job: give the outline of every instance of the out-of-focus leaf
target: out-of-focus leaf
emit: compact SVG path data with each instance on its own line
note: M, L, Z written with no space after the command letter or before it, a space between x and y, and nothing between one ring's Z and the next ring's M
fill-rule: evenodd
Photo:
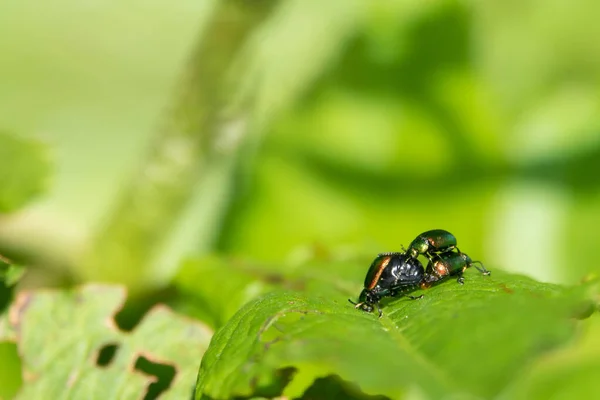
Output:
M25 267L17 265L11 265L6 272L4 276L4 278L6 286L12 286L18 282L21 278L25 272Z
M136 369L142 358L158 364L172 366L176 371L170 386L160 398L180 399L189 397L197 365L208 344L212 332L206 326L178 316L164 307L154 307L132 333L125 333L118 330L111 318L124 301L125 291L119 287L89 285L73 292L59 291L38 291L20 294L10 309L10 323L17 333L17 344L22 357L24 383L17 399L62 398L60 397L99 399L117 398L122 399L140 399L153 379ZM97 365L102 348L116 344L116 352L112 360L106 360L102 367Z
M519 165L535 162L573 158L586 154L589 150L600 146L600 81L597 88L585 84L561 86L544 95L537 103L529 107L525 113L516 121L511 142L510 150L506 153L509 159Z
M219 327L239 310L239 308L249 301L274 289L273 283L281 283L282 277L275 272L259 268L249 263L241 261L226 261L213 256L197 260L184 262L173 282L182 295L183 300L178 302L176 307L199 318L214 327Z
M0 131L0 213L6 213L21 207L43 191L47 182L49 171L48 155L45 148L36 142L20 139Z
M261 263L240 259L225 259L214 256L185 261L173 283L180 295L172 304L176 309L191 315L217 328L221 326L235 314L246 303L278 288L314 293L320 295L355 297L359 290L359 285L363 278L365 265L369 264L369 259L353 256L351 260L340 260L338 256L330 254L313 254L324 250L307 248L305 257L299 261L274 264Z
M526 0L517 7L506 2L472 2L474 7L473 34L475 63L481 74L498 95L498 105L504 106L518 115L548 93L564 84L585 83L597 90L600 83L600 51L596 39L600 34L600 28L596 22L596 16L600 10L600 5L595 0L580 0L576 8L567 0Z
M311 87L312 83L331 66L349 41L364 26L369 3L358 0L332 0L325 2L318 0L290 0L281 2L264 25L253 34L244 51L240 53L233 75L243 77L237 95L236 102L243 105L250 101L255 104L256 123L260 124L270 120L280 112L288 107Z
M16 333L13 326L9 322L9 315L7 312L3 312L0 316L0 341L16 341Z
M530 372L522 375L511 389L506 392L502 398L520 400L571 399L585 399L600 398L600 388L598 384L600 377L600 316L596 314L587 322L580 333L580 337L577 343L547 355L536 362Z
M414 177L427 178L440 175L452 167L452 153L447 151L452 144L444 134L442 126L434 120L428 112L418 105L399 99L364 95L359 97L355 92L336 89L324 91L314 103L290 115L277 126L277 133L272 140L287 151L294 153L304 153L315 156L346 168L377 174L396 174L402 171L410 170ZM429 160L417 169L411 167L424 159ZM436 157L429 156L436 153Z
M4 277L11 265L10 261L2 256L0 254L0 280L4 278Z
M600 11L599 3L593 0L581 0L575 8L568 0L525 0L517 8L507 2L473 2L475 12L473 22L474 64L479 75L494 94L495 107L505 120L503 134L502 151L509 160L520 166L536 161L561 159L568 155L585 153L590 147L599 145L600 117L598 119L600 83L600 50L596 38L600 33L600 28L596 22L596 16Z
M0 255L0 283L3 283L6 287L12 286L21 278L25 271L25 267L17 265L11 263L10 260L6 259Z
M581 196L574 199L570 211L567 228L565 234L565 239L562 243L568 251L565 252L564 265L569 265L569 268L562 268L560 272L560 277L565 281L576 282L581 280L582 276L592 273L600 275L600 263L590 257L591 253L588 249L595 249L597 234L589 234L596 231L600 225L600 191L595 194L587 196Z
M297 249L299 243L316 243L326 248L334 248L342 243L359 247L364 244L375 244L378 249L398 249L401 244L408 245L416 233L439 226L454 232L470 253L481 254L486 232L489 228L489 207L498 184L493 178L483 185L469 184L463 181L459 186L455 180L443 175L436 179L429 180L409 169L398 170L394 175L366 174L345 163L341 168L330 159L304 158L285 153L286 157L271 152L260 160L251 194L235 214L223 245L227 251L262 260L276 261L284 259Z
M272 372L292 367L297 370L290 383L279 385L285 396L299 396L318 377L336 374L343 379L356 382L365 393L387 395L395 398L414 387L434 398L439 398L442 393L466 394L489 398L497 394L519 374L519 369L541 354L572 338L574 323L570 318L584 291L539 283L525 277L494 271L491 277L478 276L477 271L468 271L464 287L451 280L424 292L424 298L415 302L405 298L386 301L383 318L356 310L341 296L320 297L286 292L275 292L262 297L244 307L215 335L200 367L196 398L200 399L203 395L218 399L230 398L235 395L249 395L273 384Z
M21 364L15 343L3 342L1 338L2 333L0 331L0 399L11 399L17 392L22 383L21 370Z

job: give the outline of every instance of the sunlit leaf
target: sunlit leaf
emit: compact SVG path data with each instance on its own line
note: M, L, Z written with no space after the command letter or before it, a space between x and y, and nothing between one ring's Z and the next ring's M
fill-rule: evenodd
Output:
M138 399L143 397L147 390L157 390L147 386L157 379L145 373L144 365L158 364L174 369L174 377L161 398L182 399L190 395L197 365L208 344L212 332L206 326L178 316L164 307L154 307L131 333L122 332L115 325L112 317L124 301L125 293L121 287L90 285L75 291L38 291L20 294L10 309L8 320L17 333L16 339L22 359L24 384L17 399L61 398L116 399ZM116 346L116 351L111 360L102 355L106 346ZM159 374L159 379L167 379Z
M22 383L21 371L21 364L15 343L5 342L0 338L0 399L11 399L15 395ZM2 334L0 331L0 337Z
M581 338L577 343L552 353L536 362L530 372L522 375L517 380L513 388L507 391L505 398L529 400L544 400L550 398L579 399L600 397L600 388L597 384L600 378L600 316L595 314L581 330Z
M2 283L8 287L12 286L20 280L24 273L26 269L22 266L16 265L11 262L7 259L0 255L0 283Z
M255 103L257 121L264 123L289 106L310 88L313 82L332 65L352 37L356 34L365 23L369 3L358 0L333 0L325 2L317 0L283 0L262 27L253 33L246 48L239 56L233 76L241 76L241 90L236 91L236 102L240 104Z
M250 263L239 261L227 261L213 256L198 260L186 261L173 281L184 300L177 302L176 307L197 317L214 327L219 327L235 314L237 310L247 302L274 289L273 283L282 279L278 274L255 267ZM218 286L215 282L219 282Z
M48 155L45 148L38 143L21 139L0 131L0 213L10 212L24 205L42 192L46 185L49 171Z
M273 373L293 366L295 373L288 385L281 384L280 389L287 396L299 396L318 377L335 374L346 380L356 382L365 393L386 395L395 398L414 387L433 398L439 398L442 393L463 393L488 398L498 394L518 373L519 369L541 354L563 343L573 336L574 322L570 318L576 305L582 301L581 291L548 284L542 284L525 277L495 271L491 277L480 276L476 271L468 271L464 286L451 280L424 292L421 300L395 299L386 304L382 318L356 310L341 295L325 297L287 292L276 292L260 298L241 309L214 337L201 365L196 393L197 399L207 396L218 399L230 398L235 395L249 395L272 385Z

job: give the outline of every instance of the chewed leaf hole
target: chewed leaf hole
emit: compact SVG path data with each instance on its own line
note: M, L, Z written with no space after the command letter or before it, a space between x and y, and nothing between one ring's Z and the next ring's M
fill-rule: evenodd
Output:
M387 397L377 395L373 396L363 393L357 385L347 381L342 380L338 375L331 375L323 378L316 379L299 400L323 400L327 399L368 400L391 400Z
M121 308L114 316L114 321L120 330L126 332L132 332L141 321L149 310L157 304L166 302L174 295L171 287L163 290L148 292L143 295L133 296L129 296Z
M115 356L119 346L116 344L109 344L102 347L98 353L98 356L96 362L97 366L105 367L109 365L113 360Z
M171 365L154 362L143 356L139 356L135 364L134 369L148 375L156 377L156 381L149 385L146 395L142 398L145 400L152 400L156 399L169 388L176 374L176 368Z

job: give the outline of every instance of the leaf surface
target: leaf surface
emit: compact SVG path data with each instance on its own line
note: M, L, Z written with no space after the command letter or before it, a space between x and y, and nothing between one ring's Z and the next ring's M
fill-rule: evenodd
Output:
M575 343L551 353L535 362L531 371L519 377L511 389L507 391L505 398L520 400L542 400L550 398L579 399L600 397L600 389L597 384L600 378L600 316L596 314L586 323L582 330L580 339Z
M21 207L43 191L49 174L49 166L48 155L45 148L38 143L17 138L0 131L0 213L7 213Z
M295 373L279 383L279 388L287 397L300 396L316 378L334 375L356 383L368 394L380 394L396 398L407 391L416 389L430 398L437 398L448 393L477 396L488 398L499 394L530 362L551 349L558 347L572 337L576 322L572 317L574 310L583 300L584 290L540 283L525 277L496 271L489 277L482 276L476 271L467 271L465 284L461 286L453 280L444 282L426 291L416 291L425 297L417 301L403 298L385 300L383 318L354 309L342 294L320 297L309 291L303 294L286 291L270 293L246 305L215 335L201 365L195 398L223 399L238 395L247 396L273 386L273 375L293 368Z
M126 292L122 288L98 285L89 285L72 292L62 291L38 291L20 294L10 309L8 321L15 330L19 352L22 356L24 384L16 399L35 399L39 398L136 399L143 398L148 386L155 378L135 368L141 357L152 362L169 365L175 368L175 375L170 385L161 398L166 399L179 399L189 397L193 385L195 370L208 344L212 331L203 325L178 316L165 307L158 306L149 311L140 324L130 333L122 332L114 325L113 316L123 304ZM97 366L100 350L107 345L116 345L116 351L112 359L103 366Z

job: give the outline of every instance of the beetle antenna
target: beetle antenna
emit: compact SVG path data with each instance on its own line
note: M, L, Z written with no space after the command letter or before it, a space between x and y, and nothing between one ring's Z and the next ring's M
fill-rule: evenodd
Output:
M485 268L484 264L480 261L472 261L472 265L480 272L484 275L488 276L492 273L490 271ZM478 264L482 267L479 267L473 264Z
M349 302L354 305L354 308L358 309L360 307L364 304L365 304L365 302L361 302L357 303L354 302L350 299L348 299Z

